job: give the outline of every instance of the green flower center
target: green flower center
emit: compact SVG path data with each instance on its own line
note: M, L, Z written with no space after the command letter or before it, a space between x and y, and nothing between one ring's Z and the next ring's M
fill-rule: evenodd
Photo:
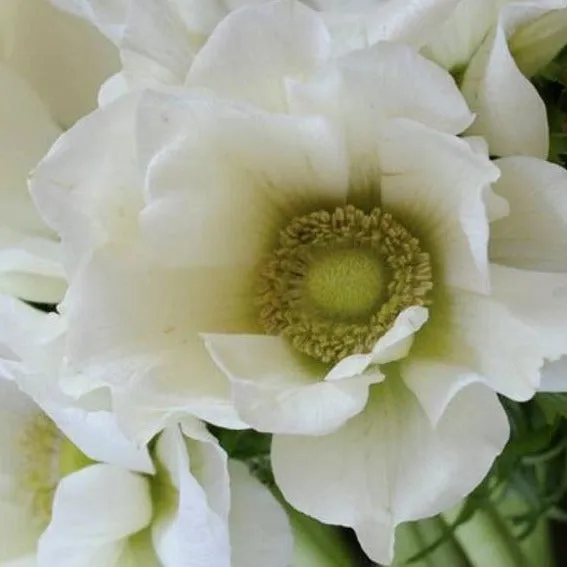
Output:
M289 225L280 232L278 246L262 267L257 294L260 311L259 321L266 332L287 337L297 350L325 363L333 363L351 354L369 352L378 340L392 325L400 312L413 305L425 305L429 303L428 295L433 286L429 255L421 250L419 240L389 214L375 207L369 214L350 205L331 212L319 211L293 219Z
M339 249L327 251L314 258L305 276L305 290L311 302L319 311L339 319L351 319L360 317L370 314L383 294L385 281L384 269L378 257L363 249L351 248Z

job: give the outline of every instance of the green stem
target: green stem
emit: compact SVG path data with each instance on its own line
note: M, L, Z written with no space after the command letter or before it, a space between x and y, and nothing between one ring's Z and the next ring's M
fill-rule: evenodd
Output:
M477 511L471 519L456 530L455 535L472 567L549 567L549 543L546 536L546 528L544 524L521 543L513 533L509 522L506 518L507 514L516 507L516 503L507 499L497 506L493 503L488 501ZM458 514L458 509L454 509L442 515L449 523L455 520Z

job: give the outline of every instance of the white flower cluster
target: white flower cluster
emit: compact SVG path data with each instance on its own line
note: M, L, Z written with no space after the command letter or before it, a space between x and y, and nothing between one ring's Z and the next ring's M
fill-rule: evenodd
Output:
M509 438L509 422L498 396L525 402L538 391L567 391L567 171L548 161L549 129L545 106L530 80L567 44L567 0L51 0L5 0L0 9L0 114L3 118L0 193L0 567L316 567L295 557L291 526L279 498L322 523L351 527L369 558L384 565L393 561L395 526L437 514L457 504L484 479ZM214 427L271 434L272 494L242 463L229 458L212 433ZM58 305L49 313L38 304Z

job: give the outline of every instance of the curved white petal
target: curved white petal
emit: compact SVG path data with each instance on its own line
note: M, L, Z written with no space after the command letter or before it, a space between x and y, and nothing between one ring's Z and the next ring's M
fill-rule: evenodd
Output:
M400 119L391 121L380 129L380 165L383 172L381 183L381 200L385 209L390 212L422 241L423 249L431 254L435 281L443 281L447 284L484 293L489 289L487 268L488 220L483 198L486 186L497 179L498 171L487 158L472 149L468 143L457 138L433 130L414 122Z
M430 318L427 324L416 336L412 350L412 356L457 367L482 377L488 386L497 392L518 401L524 401L532 397L539 383L541 367L549 353L549 346L542 344L540 329L532 326L532 321L524 318L520 312L515 312L513 302L509 305L503 303L496 297L489 297L453 288L448 288L438 295L430 309Z
M204 46L197 55L187 77L186 86L191 87L205 87L230 98L249 102L273 111L287 111L287 105L284 84L285 78L309 74L330 55L330 36L320 17L297 0L286 0L276 2L268 2L255 6L245 7L230 14L217 26Z
M376 370L362 374L345 373L340 379L334 377L324 380L327 370L326 366L297 353L283 338L259 335L209 335L203 337L208 350L215 362L231 380L233 398L238 411L243 420L259 431L318 435L330 432L361 411L366 404L369 385L382 380L382 375Z
M251 476L244 464L234 461L229 461L229 469L231 488L230 532L231 542L231 567L288 567L292 564L293 548L293 539L288 519L284 510L267 488Z
M495 161L501 172L500 180L494 185L495 191L509 202L511 214L491 224L490 249L490 259L497 263L525 269L559 272L567 271L567 256L565 252L567 244L567 172L561 167L538 159L527 157L509 157Z
M179 428L173 427L165 430L160 436L156 445L156 454L164 470L156 480L161 485L161 497L156 502L156 515L152 524L152 535L157 554L165 567L230 567L230 547L228 529L228 498L219 499L215 491L222 490L228 497L228 474L226 468L226 457L221 449L214 443L186 442ZM217 485L210 485L212 477L217 481Z
M567 274L558 274L521 270L492 264L491 269L491 276L493 297L508 307L511 312L538 333L538 343L533 345L533 349L542 353L545 358L555 359L567 353Z
M381 123L386 119L402 117L415 120L438 130L454 134L461 132L472 123L473 117L452 78L436 65L425 59L408 46L385 42L381 42L371 48L353 52L322 68L311 76L288 80L287 85L290 108L293 113L316 114L324 113L338 123L345 132L351 163L350 197L365 208L376 199L377 184L381 174L379 156L381 149ZM420 83L420 89L416 92L414 80Z
M413 392L421 406L427 415L433 427L437 426L445 411L453 399L465 388L475 383L486 383L485 378L468 369L460 367L453 363L416 357L410 357L402 362L400 373L405 385Z
M363 547L373 560L388 564L392 559L395 526L401 522L434 515L456 503L473 489L487 473L493 461L507 442L509 428L507 418L494 393L479 384L467 387L452 400L436 427L432 425L417 401L394 373L382 384L373 387L370 401L365 411L333 434L316 438L292 436L276 436L273 441L272 461L277 482L287 500L298 509L324 522L354 527Z
M461 89L473 112L478 116L468 132L484 136L489 143L491 154L499 156L524 155L546 158L549 150L549 133L545 106L534 86L522 74L517 67L510 53L504 29L499 25L485 40L470 62L462 81Z
M57 565L64 567L95 567L103 565L110 567L122 567L130 563L124 559L128 556L128 538L145 528L151 522L152 508L148 479L121 468L97 463L63 478L55 492L51 522L38 542L38 567Z
M138 105L138 95L128 95L116 102L92 113L59 138L45 158L40 162L31 178L30 188L38 209L48 223L62 239L65 268L70 278L81 264L88 259L92 251L111 237L120 241L128 238L136 228L137 216L141 207L141 197L139 193L139 173L135 168L136 160L135 156L134 121Z
M98 88L106 78L119 69L118 50L90 24L58 10L43 0L10 0L14 7L10 18L5 19L9 28L10 46L4 55L5 63L29 83L45 102L56 122L64 128L68 128L79 118L96 108L96 100Z
M385 364L399 360L405 357L409 352L414 340L414 336L428 320L428 310L421 306L414 306L406 309L399 314L392 328L383 336L378 340L372 352L372 362L376 364Z
M78 408L68 407L63 407L53 404L42 404L43 408L64 434L81 452L94 461L115 465L132 471L150 474L155 470L146 446L137 445L126 437L117 424L116 417L113 413L104 411L88 412Z
M434 31L430 36L429 40L422 50L422 53L450 71L459 71L466 67L497 19L498 11L498 2L494 0L461 0L455 4L450 16L440 25Z
M270 250L278 233L292 217L317 209L344 205L348 184L347 157L342 136L322 117L298 117L268 114L249 107L240 107L204 99L147 94L144 98L140 114L139 154L147 166L145 183L148 203L141 217L144 234L162 259L178 265L253 265Z
M229 382L210 360L197 334L200 330L239 329L246 325L249 306L224 290L230 275L220 270L209 270L199 278L190 271L166 268L152 263L142 249L116 246L100 250L73 281L65 302L65 309L68 322L65 390L78 396L105 384L111 388L121 426L132 436L139 439L169 416L181 412L188 412L223 426L240 426L229 400ZM77 391L76 374L82 375L83 391ZM207 284L203 282L206 276L212 278Z
M391 0L381 3L374 13L369 15L368 32L369 44L382 40L409 43L413 46L419 48L436 36L439 27L453 12L458 5L460 0Z

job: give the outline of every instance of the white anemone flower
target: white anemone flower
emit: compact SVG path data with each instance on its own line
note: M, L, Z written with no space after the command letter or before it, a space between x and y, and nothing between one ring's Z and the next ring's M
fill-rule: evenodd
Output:
M0 291L38 302L56 302L62 297L65 287L56 236L40 219L28 194L27 175L62 131L96 106L96 95L101 83L118 68L117 49L92 26L55 9L45 0L5 0L0 9L0 113L2 117L0 184Z
M286 514L268 490L251 476L243 464L227 461L226 455L201 423L186 420L181 426L170 426L159 435L152 450L153 462L146 447L139 448L126 439L118 429L113 414L106 412L86 412L77 408L48 404L45 411L19 390L14 382L0 378L0 470L2 481L0 488L0 566L5 567L76 567L80 566L131 567L290 567L293 544Z
M120 420L133 435L142 437L172 415L187 412L212 423L273 433L272 461L278 484L291 505L325 522L353 527L369 556L383 564L391 560L396 524L432 515L456 503L483 479L508 438L508 421L496 394L527 401L540 386L542 365L567 353L565 250L566 171L536 158L511 156L491 163L483 139L458 137L474 120L450 75L406 46L387 42L334 59L330 55L330 35L319 15L301 5L282 2L233 12L217 27L191 67L187 80L194 92L132 94L101 108L64 135L37 168L31 187L41 212L62 239L70 285L61 311L68 322L61 386L75 397L107 385Z

